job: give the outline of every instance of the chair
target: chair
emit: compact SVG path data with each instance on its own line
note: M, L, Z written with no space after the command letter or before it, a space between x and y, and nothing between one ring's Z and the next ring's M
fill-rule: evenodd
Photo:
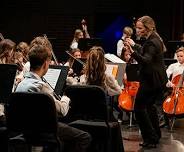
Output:
M0 72L1 70L0 79L0 102L5 103L7 102L5 101L7 101L10 94L11 94L14 82L14 81L16 74L17 69L17 65L13 64L0 64Z
M49 95L41 93L16 92L10 95L6 109L7 128L8 132L8 141L11 148L12 143L17 142L17 139L23 141L24 141L27 146L29 151L35 146L40 146L44 148L42 149L46 149L53 148L52 152L58 150L58 152L60 152L61 148L60 142L58 137L57 134L57 117L55 104L53 100Z
M65 89L65 93L71 100L71 107L68 114L68 118L72 121L68 124L70 125L77 128L84 130L90 133L92 137L92 143L89 151L91 152L93 151L97 152L101 151L106 152L110 151L110 152L114 151L115 152L122 152L123 150L122 140L120 127L117 121L115 122L110 121L110 114L107 102L107 97L105 92L101 87L93 85L71 85L73 86L69 86Z

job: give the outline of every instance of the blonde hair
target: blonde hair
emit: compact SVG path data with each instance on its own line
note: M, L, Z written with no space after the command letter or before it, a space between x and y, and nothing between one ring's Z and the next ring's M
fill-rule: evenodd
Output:
M181 52L181 51L184 52L184 47L183 46L179 48L176 50L176 53Z
M142 23L146 29L150 32L154 32L156 35L160 40L162 44L162 51L165 52L167 51L165 50L167 50L162 38L160 36L157 32L156 30L156 26L154 20L149 16L144 16L140 17L137 21L138 23L138 21Z
M126 26L123 30L123 34L124 33L129 36L132 36L133 32L133 29L130 27Z
M83 34L82 30L78 29L76 29L74 35L74 40L78 42L79 39L78 36L81 32Z
M154 20L149 16L144 16L140 17L137 21L142 22L142 23L147 30L150 31L156 31L156 26Z

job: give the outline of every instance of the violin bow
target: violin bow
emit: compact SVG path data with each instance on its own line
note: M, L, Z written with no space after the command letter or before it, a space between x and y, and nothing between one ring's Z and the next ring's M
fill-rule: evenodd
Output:
M78 61L78 62L84 66L86 64L84 62L79 59L75 57L70 53L68 52L70 51L65 51L66 53L74 59Z
M57 65L59 65L58 61L52 49L51 48L51 52L53 57L56 64ZM43 35L46 40L48 40L47 36L48 35L44 34Z
M1 32L0 35L1 40L4 40L4 38Z

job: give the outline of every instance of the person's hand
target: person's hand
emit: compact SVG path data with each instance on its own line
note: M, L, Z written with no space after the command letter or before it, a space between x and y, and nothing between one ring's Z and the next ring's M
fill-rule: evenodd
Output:
M130 55L134 52L129 42L127 41L125 41L124 44L127 49L128 51L129 49Z
M125 41L125 43L129 43L130 46L134 46L135 44L135 42L130 38L126 38Z

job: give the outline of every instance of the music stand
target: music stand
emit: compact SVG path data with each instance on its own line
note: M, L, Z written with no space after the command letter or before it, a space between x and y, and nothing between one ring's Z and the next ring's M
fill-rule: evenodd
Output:
M15 64L0 64L0 72L1 70L0 79L0 102L2 103L6 103L6 101L7 101L9 97L12 92L13 87L16 74L17 70L17 65Z
M63 95L63 92L66 80L68 74L69 68L68 66L54 65L49 65L49 68L47 72L44 76L44 77L46 80L51 86L54 90L54 92L58 95Z
M130 81L139 81L139 68L138 64L127 64L126 69L127 80Z
M139 78L139 68L138 64L127 64L126 69L127 81L134 81L139 82L140 81ZM130 114L130 121L129 126L130 128L134 125L132 125L133 111L131 111ZM135 98L134 96L132 100L135 102Z
M117 83L121 86L123 84L122 77L124 75L126 67L126 64L124 63L117 63L107 62L106 65L106 71L108 74L112 74L112 71L108 71L108 67L110 67L108 65L112 66L117 65L118 66L117 73L115 77L115 79L119 82ZM109 72L111 73L108 73Z
M80 40L79 38L78 47L81 51L89 51L90 48L94 46L102 46L102 39L100 38L81 38Z
M74 59L74 62L72 66L73 71L77 76L81 76L80 75L83 68L83 64L82 64L77 60Z
M167 46L168 50L167 48L168 52L166 52L169 56L170 58L174 58L174 55L177 49L182 46L184 47L184 42L182 41L168 41Z

